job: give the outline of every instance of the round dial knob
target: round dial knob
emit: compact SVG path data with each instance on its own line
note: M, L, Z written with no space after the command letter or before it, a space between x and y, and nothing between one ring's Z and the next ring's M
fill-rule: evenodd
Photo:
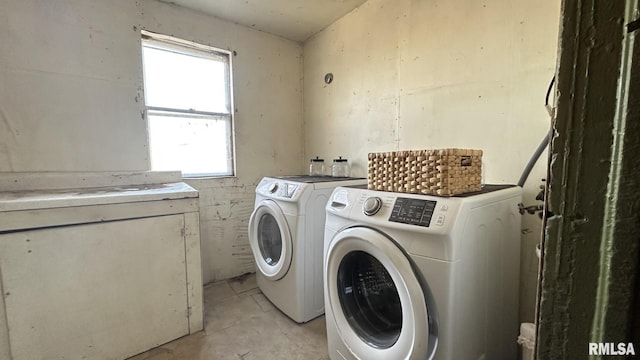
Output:
M381 209L382 205L382 199L378 197L370 197L365 200L365 201L363 205L363 211L365 215L370 216L374 215Z
M278 183L273 183L269 186L268 191L271 193L275 193L277 191L278 187Z

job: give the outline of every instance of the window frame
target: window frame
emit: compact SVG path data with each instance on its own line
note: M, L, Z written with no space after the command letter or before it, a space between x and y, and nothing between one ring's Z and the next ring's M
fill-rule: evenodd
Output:
M141 29L141 52L143 76L144 108L145 120L147 124L147 139L149 158L149 166L152 171L151 136L149 129L149 115L156 115L169 117L173 116L183 118L199 118L224 121L228 122L228 127L226 152L228 172L181 173L183 178L213 178L236 177L235 124L233 90L233 67L232 62L233 52L231 51L178 38ZM195 109L185 109L155 106L149 106L146 96L146 88L144 72L145 65L144 60L144 47L174 52L183 55L215 60L220 59L225 65L225 86L228 94L225 100L225 104L229 111L228 113L220 112L202 111Z

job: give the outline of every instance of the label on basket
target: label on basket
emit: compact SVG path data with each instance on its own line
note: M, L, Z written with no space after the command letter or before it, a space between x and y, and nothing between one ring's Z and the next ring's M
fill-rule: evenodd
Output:
M471 156L461 156L461 166L471 166L472 164Z

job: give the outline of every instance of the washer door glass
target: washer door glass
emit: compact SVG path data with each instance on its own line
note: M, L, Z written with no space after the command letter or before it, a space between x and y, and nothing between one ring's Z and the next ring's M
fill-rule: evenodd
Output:
M260 254L268 265L275 266L280 259L282 250L282 240L281 231L277 222L271 214L265 213L260 218L258 225L258 239L257 239L260 251Z
M388 348L395 344L399 337L402 327L402 306L397 289L389 273L377 259L363 251L353 251L344 256L339 266L337 275L338 293L341 306L347 320L358 336L368 344L376 348Z
M249 241L256 263L258 270L266 277L271 280L277 280L283 277L287 273L290 266L292 255L292 240L290 230L285 215L275 201L265 199L259 202L256 206L251 216L249 223Z

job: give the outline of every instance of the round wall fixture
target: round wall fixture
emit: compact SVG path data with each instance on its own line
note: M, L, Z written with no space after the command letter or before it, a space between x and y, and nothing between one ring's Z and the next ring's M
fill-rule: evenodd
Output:
M326 84L330 84L333 80L333 74L331 73L327 73L326 75L325 73L324 80Z

